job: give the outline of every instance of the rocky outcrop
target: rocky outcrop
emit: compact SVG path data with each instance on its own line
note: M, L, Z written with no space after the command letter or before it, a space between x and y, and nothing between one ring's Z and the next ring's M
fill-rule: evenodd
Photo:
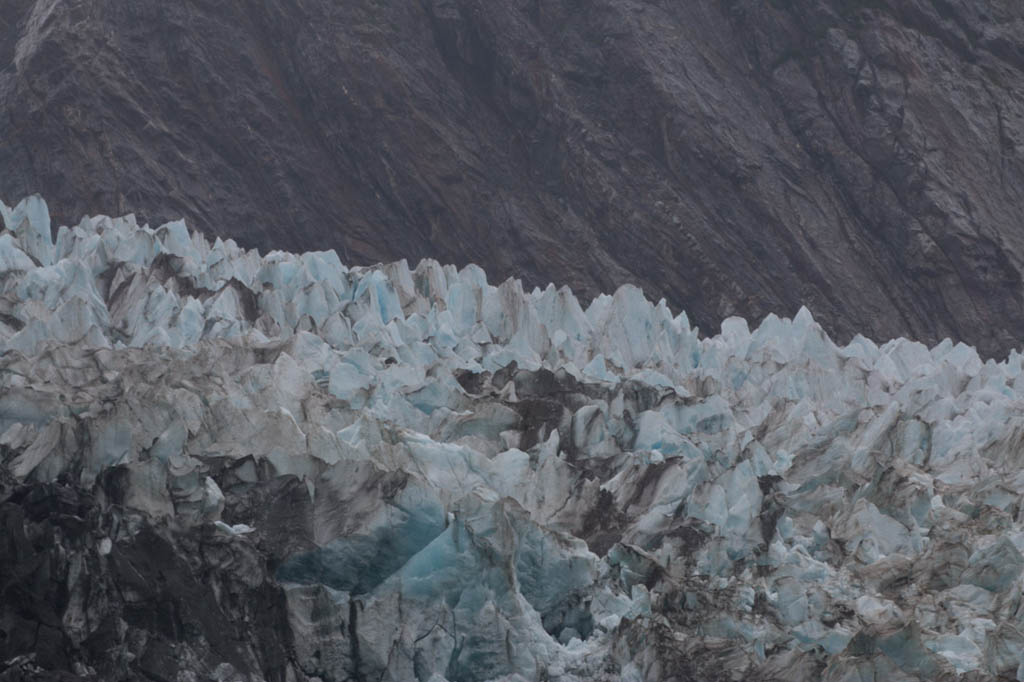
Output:
M0 487L0 519L3 541L0 568L3 602L0 612L0 680L177 680L199 671L205 678L222 681L243 679L284 680L295 659L285 593L269 571L264 553L253 543L239 542L214 527L183 528L172 520L152 518L132 507L126 469L113 469L87 490L69 476L60 481Z
M540 0L427 0L397 3L306 1L300 3L4 0L0 8L0 196L45 192L59 221L73 224L85 212L131 210L154 224L185 215L198 227L264 249L337 248L347 263L431 256L445 262L482 264L494 277L519 276L528 284L568 284L586 297L630 281L681 308L706 330L734 312L758 320L767 313L792 314L805 303L829 331L846 340L857 330L882 340L901 334L932 343L946 336L976 344L983 354L1004 354L1024 337L1024 236L1024 7L1008 0L801 0L783 3L742 0L675 2Z

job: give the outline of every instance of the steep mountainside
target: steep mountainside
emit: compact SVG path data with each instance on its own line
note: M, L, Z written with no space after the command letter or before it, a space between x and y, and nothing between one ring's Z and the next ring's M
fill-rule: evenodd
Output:
M709 331L726 315L792 314L804 302L829 331L845 339L856 329L883 339L899 334L933 342L947 335L976 344L984 354L1002 353L1024 339L1024 5L1017 0L795 0L791 1L487 0L231 2L132 0L0 0L0 195L11 202L32 191L46 194L57 222L76 222L85 212L133 211L152 223L187 215L195 226L262 248L337 248L348 263L431 256L445 262L481 264L495 277L520 276L529 284L568 283L585 297L630 281L680 307Z

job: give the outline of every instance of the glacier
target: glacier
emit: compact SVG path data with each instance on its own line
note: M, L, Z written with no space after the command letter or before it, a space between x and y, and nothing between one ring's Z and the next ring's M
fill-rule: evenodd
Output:
M87 679L382 680L433 682L630 680L971 680L1024 679L1024 468L1024 383L1021 354L983 362L973 348L945 341L932 348L901 338L879 345L860 335L841 347L802 308L791 320L769 315L754 330L740 317L724 320L719 335L703 336L686 319L627 285L584 306L566 287L525 290L517 279L493 286L476 265L459 269L429 260L347 268L334 252L262 254L189 231L182 220L153 229L128 217L97 216L52 232L46 203L34 195L0 212L0 513L8 550L0 571L10 585L26 584L44 544L62 588L47 616L34 617L12 599L0 605L0 671L67 669ZM167 622L140 613L170 604ZM59 657L36 656L52 640Z

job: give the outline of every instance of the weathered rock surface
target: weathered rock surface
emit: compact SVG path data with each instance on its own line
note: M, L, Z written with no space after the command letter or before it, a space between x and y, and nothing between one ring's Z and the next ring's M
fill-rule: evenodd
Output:
M709 331L728 315L792 314L805 303L830 332L845 340L857 331L881 340L902 335L933 343L947 336L1001 356L1024 337L1024 5L1014 0L845 0L652 2L636 0L483 0L244 2L1 0L0 18L0 197L45 193L59 222L74 223L84 213L133 210L154 224L185 215L199 228L263 248L336 248L349 263L428 257L483 266L495 277L520 276L529 284L567 284L586 297L630 281L684 309Z
M1024 355L984 363L973 348L947 341L930 348L901 338L880 347L859 336L843 347L834 344L804 308L792 320L769 316L753 332L742 318L726 319L720 335L701 339L686 319L627 285L583 308L567 288L524 291L518 280L490 286L482 269L423 262L347 269L333 252L260 254L189 233L181 220L153 229L127 218L88 218L52 237L45 203L33 196L11 209L0 206L0 536L0 680L125 680L495 682L986 681L1024 678L1024 472Z

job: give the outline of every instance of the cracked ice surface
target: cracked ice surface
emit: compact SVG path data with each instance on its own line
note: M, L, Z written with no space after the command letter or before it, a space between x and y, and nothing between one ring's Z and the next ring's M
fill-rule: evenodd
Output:
M983 363L972 348L944 342L933 348L902 339L879 346L861 336L839 348L803 309L792 320L769 316L752 332L741 318L726 319L718 336L701 339L686 319L627 285L584 306L565 288L525 291L514 279L493 287L478 267L455 268L428 261L348 269L333 252L260 254L190 233L181 221L153 229L126 218L93 217L52 236L45 202L33 196L12 209L0 204L0 444L5 476L17 482L71 477L80 487L97 488L116 470L125 508L184 527L209 526L264 553L285 588L296 659L293 679L478 680L933 680L1019 678L1024 672L1024 538L1020 502L1024 484L1024 382L1021 355ZM301 484L303 498L287 507L238 505L244 494L285 480ZM132 538L130 526L102 546L104 556Z

